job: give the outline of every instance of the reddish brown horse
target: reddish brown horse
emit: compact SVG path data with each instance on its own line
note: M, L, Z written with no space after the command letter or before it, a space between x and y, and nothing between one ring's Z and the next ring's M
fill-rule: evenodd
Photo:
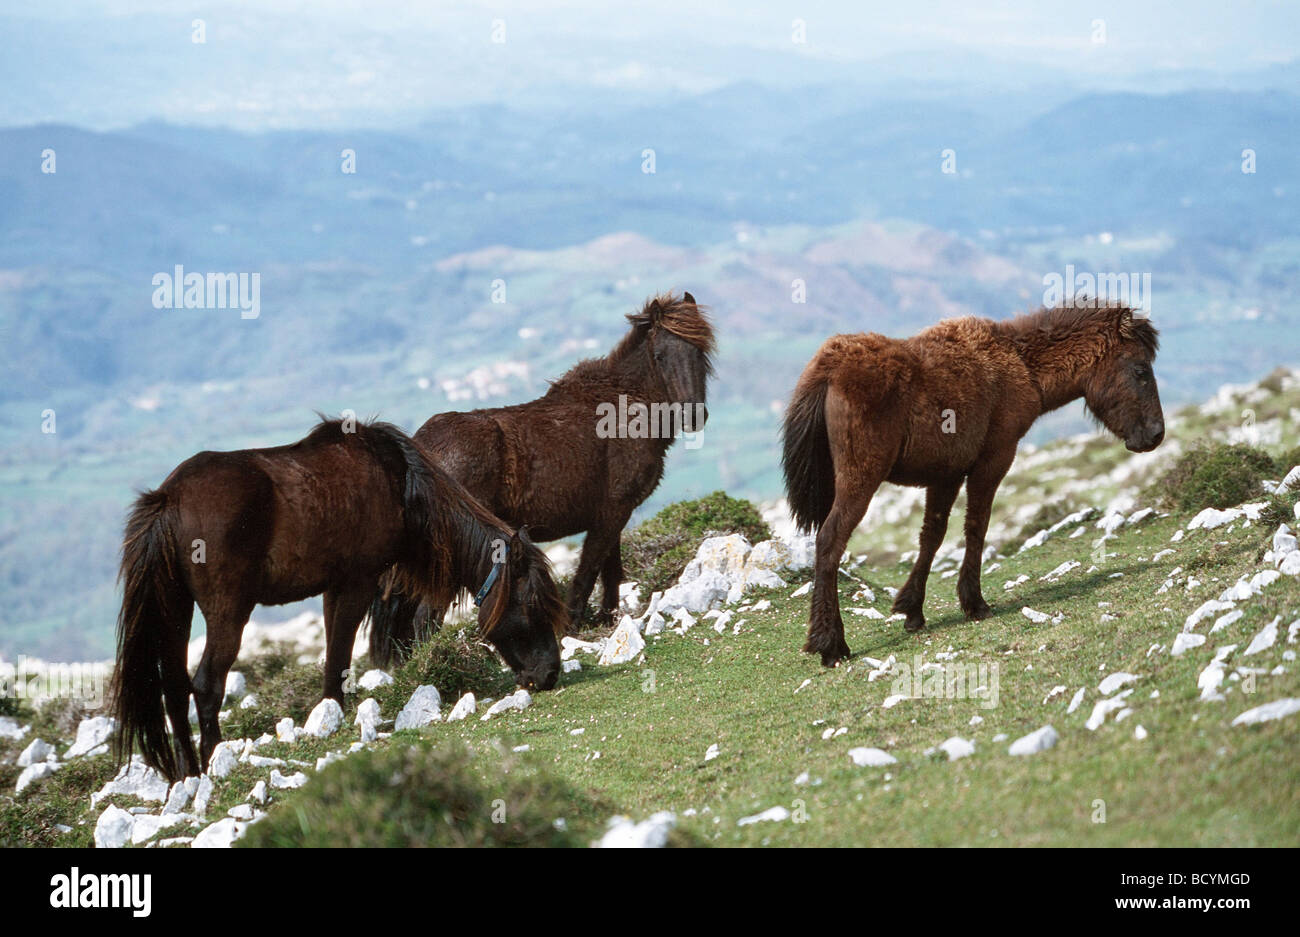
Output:
M706 315L690 294L655 296L640 312L626 316L632 328L606 357L581 362L556 381L543 398L515 406L435 415L413 437L422 450L491 510L512 525L526 525L536 540L551 540L586 532L579 564L568 594L570 619L579 620L599 574L603 586L602 611L608 617L616 609L623 572L619 539L632 511L650 495L662 477L666 452L678 434L698 432L706 420L705 401L715 337ZM437 625L438 609L415 625L417 606L410 600L372 608L372 658L383 660L388 649L375 643L392 640L399 648L419 639L424 628Z
M149 763L171 778L196 775L205 767L220 736L218 714L229 669L237 657L244 627L255 604L283 604L323 593L326 637L324 696L342 701L343 673L350 667L354 637L382 575L394 576L405 592L445 606L462 587L488 593L479 616L480 634L493 643L523 685L549 689L555 684L560 664L557 637L567 629L567 615L543 553L476 503L456 482L429 462L402 431L390 425L325 421L298 443L278 448L200 453L178 466L159 489L140 495L127 522L121 571L125 594L119 619L114 708L120 727L118 757L137 747ZM192 682L187 672L187 645L196 602L206 619L207 644ZM193 692L201 731L201 760L196 758L189 727L188 700ZM163 702L174 735L169 749Z
M965 551L958 582L959 601L968 620L984 619L992 613L979 588L982 556L993 496L1014 458L1018 442L1040 415L1082 397L1093 415L1133 451L1150 451L1163 440L1164 422L1152 365L1158 346L1156 329L1126 306L1081 304L997 322L974 317L946 320L909 339L897 340L874 334L838 335L826 341L801 375L785 417L783 463L788 499L794 518L804 530L817 530L815 578L806 651L819 654L827 667L850 655L840 614L837 582L838 562L882 481L927 488L919 555L905 585L894 598L893 609L906 615L906 631L924 628L923 604L927 577L959 488L966 483Z

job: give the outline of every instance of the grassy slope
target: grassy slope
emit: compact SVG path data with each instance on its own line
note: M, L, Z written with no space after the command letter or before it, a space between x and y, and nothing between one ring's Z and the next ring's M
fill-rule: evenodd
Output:
M1188 613L1243 575L1257 571L1277 521L1190 533L1178 544L1169 539L1191 516L1179 514L1121 528L1093 573L1095 529L1071 540L1068 527L1038 547L1005 559L983 582L995 616L979 624L962 621L948 562L939 564L930 581L927 632L906 636L899 623L849 615L858 584L843 578L841 595L854 661L829 672L801 652L809 599L788 597L801 580L769 595L771 610L733 616L747 620L739 634L716 635L704 622L686 635L653 637L643 663L601 668L590 661L522 714L432 726L419 733L436 741L464 740L483 755L529 745L514 761L546 772L583 796L567 820L575 833L590 840L601 832L595 803L640 818L666 808L679 813L679 842L794 845L1290 845L1300 842L1300 790L1295 755L1300 716L1248 728L1228 724L1245 709L1285 697L1300 697L1300 666L1284 659L1287 624L1300 617L1300 579L1284 577L1244 604L1245 617L1179 659L1167 652ZM94 816L83 807L104 772L66 770L7 807L0 797L0 839L48 844L87 842ZM951 648L957 663L998 665L998 706L973 699L911 699L885 710L894 678L869 682L863 656L933 659ZM1253 694L1241 682L1225 681L1225 701L1199 701L1196 678L1217 647L1239 645L1228 663L1285 671L1257 676ZM1135 713L1092 732L1085 728L1102 676L1121 670L1142 675L1128 701ZM1007 755L1008 742L1049 722L1062 734L1054 750L1024 759ZM877 563L856 569L878 596L874 607L888 614L887 586L901 586L907 565ZM241 765L230 783L220 789L208 818L218 818L268 772ZM329 741L269 746L260 753L310 761L357 738L351 729ZM855 768L846 752L859 745L887 749L900 762L887 768ZM1283 632L1275 647L1248 659L1240 656L1253 635L1279 614ZM924 751L955 734L976 742L975 755L953 763ZM780 805L802 820L738 826L737 819ZM1034 625L1019 612L1022 606L1064 615L1062 622ZM293 812L296 799L312 795L312 785L278 796L275 810ZM1083 564L1054 584L1038 578L1069 559ZM1067 703L1078 687L1088 687L1082 707L1067 716ZM1175 567L1183 567L1173 590L1156 592ZM379 746L406 746L414 733L399 733ZM49 832L55 821L77 827L70 835ZM1031 579L1007 592L1002 585L1023 573ZM0 769L0 783L11 790L13 767ZM491 761L479 763L484 783L492 785ZM1032 486L1020 485L1007 500L1032 494ZM823 731L840 726L846 733L824 741ZM721 754L706 763L705 750L716 742ZM1153 554L1168 547L1176 552L1152 563ZM1106 823L1093 822L1103 800ZM1043 703L1057 684L1067 691ZM804 771L814 783L794 785ZM1134 739L1138 723L1151 735ZM1201 583L1188 591L1188 572Z
M986 580L995 618L973 624L962 621L949 580L932 579L927 634L907 636L899 624L849 616L848 639L855 652L879 658L956 650L959 662L999 664L999 706L989 711L977 700L911 700L883 710L891 680L866 681L869 667L860 661L826 672L799 651L808 601L773 594L773 609L748 618L741 635L719 637L707 628L659 639L643 668L586 669L517 720L435 727L476 744L498 737L508 746L529 744L529 755L637 816L661 809L701 812L681 821L686 830L725 844L824 845L1097 845L1294 844L1300 837L1300 797L1295 788L1297 723L1284 721L1251 728L1228 726L1232 717L1251 706L1300 692L1294 663L1283 676L1262 676L1252 697L1233 684L1225 702L1199 702L1195 679L1215 646L1236 641L1241 647L1276 613L1289 622L1300 610L1300 585L1293 578L1274 584L1247 614L1209 645L1178 658L1145 654L1152 643L1170 644L1189 611L1233 582L1263 547L1267 532L1258 525L1220 536L1198 531L1157 564L1148 562L1178 525L1161 519L1118 537L1102 570L1048 585L1036 578L1087 549L1085 540L1057 540L1008 562ZM1091 733L1084 728L1101 678L1119 669L1144 674L1130 700L1136 714ZM1015 759L991 737L1005 731L1013 739L1049 722L1063 735L1054 751ZM764 823L738 828L735 820L778 804L794 810L796 798L804 800L807 823ZM921 754L954 734L976 741L976 755L954 763ZM854 767L846 753L855 746L884 747L901 762L887 769ZM1170 568L1195 568L1201 588L1154 595ZM1019 613L1022 606L1067 613L1061 624L1033 625ZM1068 699L1080 685L1090 688L1083 707L1065 716ZM870 577L876 586L902 582L902 566ZM1281 661L1282 646L1247 660L1271 668ZM1023 571L1035 578L1007 593L1000 584ZM1105 800L1107 823L1091 823L1095 799ZM804 770L823 784L796 788L793 780ZM1108 601L1117 621L1100 623L1099 601ZM1042 700L1057 683L1070 689L1046 705ZM842 726L849 732L824 742L823 729ZM647 667L654 670L655 692L643 692ZM706 764L703 752L715 742L722 754ZM1139 722L1151 733L1143 742L1132 735ZM854 586L846 584L841 598L848 604Z

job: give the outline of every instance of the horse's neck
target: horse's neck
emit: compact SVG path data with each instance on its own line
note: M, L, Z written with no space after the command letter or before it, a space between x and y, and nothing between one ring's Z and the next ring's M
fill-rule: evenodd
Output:
M455 585L467 589L472 593L477 591L490 572L500 544L503 550L506 537L504 533L483 523L473 513L463 506L459 506L451 512L453 533L450 544L453 562Z
M1042 412L1049 412L1084 396L1088 368L1092 362L1079 354L1078 345L1067 338L1048 340L1023 352L1022 357L1033 379L1038 387L1043 401Z

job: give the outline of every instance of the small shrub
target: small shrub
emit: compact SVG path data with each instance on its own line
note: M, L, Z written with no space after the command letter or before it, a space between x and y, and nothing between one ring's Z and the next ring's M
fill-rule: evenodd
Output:
M1188 450L1155 485L1148 489L1148 497L1164 506L1196 512L1206 507L1225 508L1263 497L1260 481L1276 473L1275 461L1263 450L1242 444L1201 443Z
M744 535L751 544L772 538L771 531L750 501L730 498L720 490L703 498L671 504L624 536L622 544L622 555L626 579L639 582L646 593L665 589L672 585L693 557L701 541L709 536L737 533Z
M414 647L410 658L393 673L394 683L380 688L372 694L380 704L385 718L393 718L420 685L434 685L446 703L451 704L468 691L481 698L487 696L499 697L511 690L514 684L513 676L506 671L496 654L476 639L472 625L458 626L447 624L428 640Z
M255 738L265 733L274 733L275 722L286 716L292 717L296 725L301 725L322 697L323 671L317 664L297 664L297 655L287 649L281 649L237 662L234 668L245 675L248 691L256 696L257 706L242 710L237 703L231 704L231 713L222 724L222 736L228 739Z
M110 756L74 758L47 779L34 783L23 792L12 797L0 796L0 848L65 846L90 847L93 843L94 822L81 823L90 800L90 795L101 788L118 773L119 767ZM59 824L73 827L72 832L63 833L55 828ZM10 780L9 791L14 786Z
M1300 446L1296 446L1280 454L1275 461L1279 480L1294 466L1300 465Z
M598 833L598 817L605 815L585 795L544 772L527 770L491 754L473 755L464 745L450 744L436 748L424 739L412 744L359 753L326 768L301 793L250 828L238 847L323 847L332 848L562 846L586 846Z

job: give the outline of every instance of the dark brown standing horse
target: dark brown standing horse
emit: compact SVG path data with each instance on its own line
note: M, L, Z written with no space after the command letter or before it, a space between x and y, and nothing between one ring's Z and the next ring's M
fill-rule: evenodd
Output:
M324 696L342 701L343 673L350 667L354 637L382 574L396 579L405 592L445 606L462 587L488 593L479 615L479 633L497 648L523 685L548 689L555 685L560 663L557 639L568 627L563 603L543 552L484 510L459 484L433 465L401 431L389 424L325 421L297 444L276 448L200 453L178 466L158 489L140 495L126 525L121 572L125 592L119 620L114 708L120 727L118 757L138 747L147 762L172 779L199 774L220 738L218 715L228 672L237 657L245 624L256 604L283 604L323 593L326 637ZM207 621L206 647L192 682L187 672L187 646L196 602ZM189 728L188 701L193 692L201 731L201 760L196 759ZM169 749L163 702L174 735Z
M914 632L924 627L923 600L932 559L945 534L949 513L963 481L966 485L965 551L958 582L958 598L968 620L980 620L992 614L979 588L982 556L994 493L1015 457L1017 444L1040 415L1082 397L1095 418L1136 452L1153 450L1163 439L1164 422L1152 365L1158 346L1156 329L1126 306L1077 304L997 322L973 317L946 320L909 339L895 340L876 334L837 335L827 340L801 375L785 417L783 465L790 508L800 528L817 531L815 579L806 652L819 654L827 667L850 655L839 610L837 571L845 547L879 485L884 481L926 488L926 505L917 560L892 609L906 615L905 629Z
M606 357L581 362L556 381L543 398L515 406L435 415L413 437L422 450L491 510L512 525L526 525L536 540L551 540L586 532L580 561L568 594L570 619L578 622L599 574L603 585L602 610L607 617L615 611L623 573L619 538L633 510L651 494L662 477L666 452L678 434L699 432L704 426L707 378L712 373L713 332L704 312L690 294L655 296L640 312L626 316L632 328ZM434 620L415 623L417 604L408 600L372 608L372 659L383 660L385 652L375 641L394 639L399 647L420 639L423 629L436 625L439 609L430 609Z

